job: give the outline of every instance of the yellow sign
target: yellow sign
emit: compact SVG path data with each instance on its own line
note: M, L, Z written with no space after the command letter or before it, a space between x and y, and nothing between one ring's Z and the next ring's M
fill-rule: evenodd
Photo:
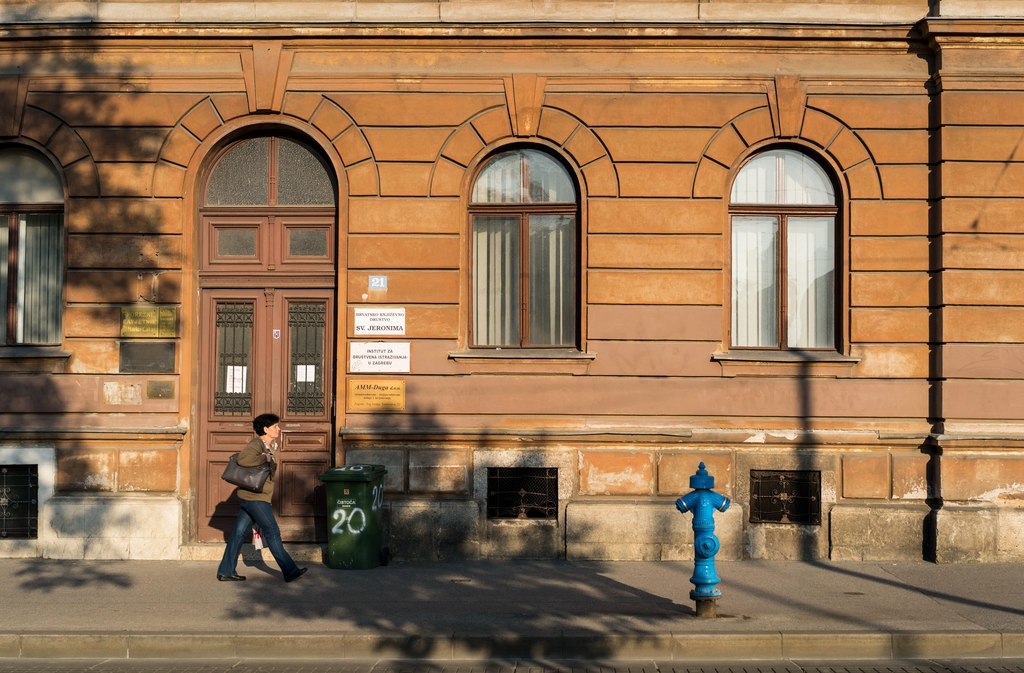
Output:
M347 405L348 410L353 411L404 410L406 405L406 380L378 379L349 379Z
M177 309L172 307L122 307L120 337L129 337L172 338L177 337Z

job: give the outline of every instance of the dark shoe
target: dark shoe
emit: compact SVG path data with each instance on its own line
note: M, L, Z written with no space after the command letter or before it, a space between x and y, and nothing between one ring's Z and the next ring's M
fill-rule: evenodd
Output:
M237 574L227 575L218 574L216 578L220 581L244 581L246 578L243 576Z
M307 568L303 567L304 568L300 568L293 574L284 578L284 582L291 582L297 579L307 572Z

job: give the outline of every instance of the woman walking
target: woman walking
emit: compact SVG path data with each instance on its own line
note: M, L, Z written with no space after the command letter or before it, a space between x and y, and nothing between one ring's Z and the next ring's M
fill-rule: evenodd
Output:
M266 543L283 573L286 583L295 580L307 571L306 567L299 568L283 547L280 532L271 506L277 462L275 456L278 446L278 438L280 434L279 417L273 414L262 414L253 419L253 428L257 436L246 445L238 456L237 463L240 467L254 467L269 461L270 475L260 493L238 489L237 494L241 508L233 531L228 541L217 575L218 581L244 581L245 577L237 574L236 565L244 538L254 523L258 526Z

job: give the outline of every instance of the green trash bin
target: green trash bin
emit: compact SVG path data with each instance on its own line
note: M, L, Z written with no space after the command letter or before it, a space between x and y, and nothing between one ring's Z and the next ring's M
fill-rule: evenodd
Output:
M381 546L382 538L383 478L387 471L384 465L358 464L333 468L318 476L326 487L328 538L328 567L336 569L370 569L386 563L389 555Z

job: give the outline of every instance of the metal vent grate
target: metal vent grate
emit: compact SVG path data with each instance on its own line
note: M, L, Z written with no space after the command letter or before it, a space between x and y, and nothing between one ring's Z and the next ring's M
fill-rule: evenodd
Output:
M750 470L750 523L781 523L811 525L821 525L821 495L819 471L780 471Z
M537 468L516 468L488 468L487 513L488 518L505 519L557 519L558 501L558 469L545 467Z
M38 465L0 465L0 539L38 539Z

